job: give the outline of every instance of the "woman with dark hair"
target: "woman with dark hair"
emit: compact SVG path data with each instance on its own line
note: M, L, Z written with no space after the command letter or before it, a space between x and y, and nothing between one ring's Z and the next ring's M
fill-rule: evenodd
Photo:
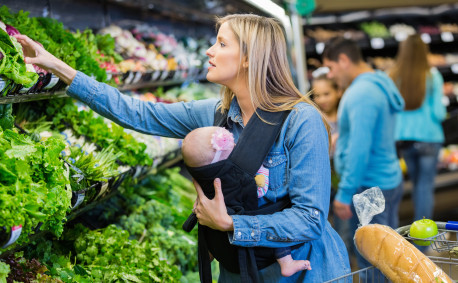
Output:
M397 115L395 136L400 152L406 163L409 176L413 184L414 220L425 218L431 219L433 215L434 201L434 181L437 170L437 164L439 151L444 140L444 136L441 124L446 114L446 109L442 102L443 94L443 78L437 69L430 66L427 59L428 47L417 33L408 37L405 41L401 42L394 67L389 71L389 75L398 87L405 102L405 110Z

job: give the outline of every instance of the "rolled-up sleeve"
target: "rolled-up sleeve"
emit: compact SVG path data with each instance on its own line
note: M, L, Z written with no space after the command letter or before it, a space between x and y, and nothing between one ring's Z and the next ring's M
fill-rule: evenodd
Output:
M235 245L249 247L257 246L268 247L286 247L318 239L321 235L327 220L330 198L330 171L328 135L320 115L312 106L308 105L292 111L289 118L285 121L286 131L284 146L289 157L286 184L283 189L284 195L288 194L291 200L292 207L270 215L258 215L254 216L232 215L234 231L229 233L229 241Z
M139 100L123 94L119 90L104 83L100 83L80 72L79 71L67 91L68 95L81 101L89 106L92 110L122 126L142 133L175 138L184 138L185 135L194 129L201 127L213 125L214 115L218 99L209 99L196 101L172 103L172 104L147 102Z

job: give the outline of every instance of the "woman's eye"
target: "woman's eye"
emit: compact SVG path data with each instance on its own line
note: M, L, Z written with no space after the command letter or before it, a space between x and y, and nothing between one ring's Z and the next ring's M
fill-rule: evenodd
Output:
M220 42L220 46L223 47L225 47L225 44L222 42Z

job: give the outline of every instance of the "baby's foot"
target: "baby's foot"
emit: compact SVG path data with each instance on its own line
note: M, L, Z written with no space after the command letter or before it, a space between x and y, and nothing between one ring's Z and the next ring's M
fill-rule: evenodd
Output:
M279 263L281 268L281 272L282 276L287 277L291 276L297 272L299 271L306 270L311 270L311 266L309 261L307 260L294 260L290 255L279 259L278 260Z

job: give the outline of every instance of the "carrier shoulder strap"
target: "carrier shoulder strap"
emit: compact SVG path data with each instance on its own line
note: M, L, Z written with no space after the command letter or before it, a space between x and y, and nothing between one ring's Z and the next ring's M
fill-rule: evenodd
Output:
M269 112L257 109L250 119L245 128L242 132L234 149L228 159L230 159L242 169L248 173L254 176L259 169L279 135L284 122L290 111L273 112ZM249 160L247 160L247 156L250 156Z
M228 159L230 159L242 169L248 173L254 176L261 166L275 141L279 136L283 123L291 111L273 112L269 112L257 109L250 119L245 128L242 132L236 145ZM214 126L226 127L228 117L226 112L222 114L219 108L222 102L218 102L215 109L214 118ZM247 160L247 156L249 156L250 160Z

